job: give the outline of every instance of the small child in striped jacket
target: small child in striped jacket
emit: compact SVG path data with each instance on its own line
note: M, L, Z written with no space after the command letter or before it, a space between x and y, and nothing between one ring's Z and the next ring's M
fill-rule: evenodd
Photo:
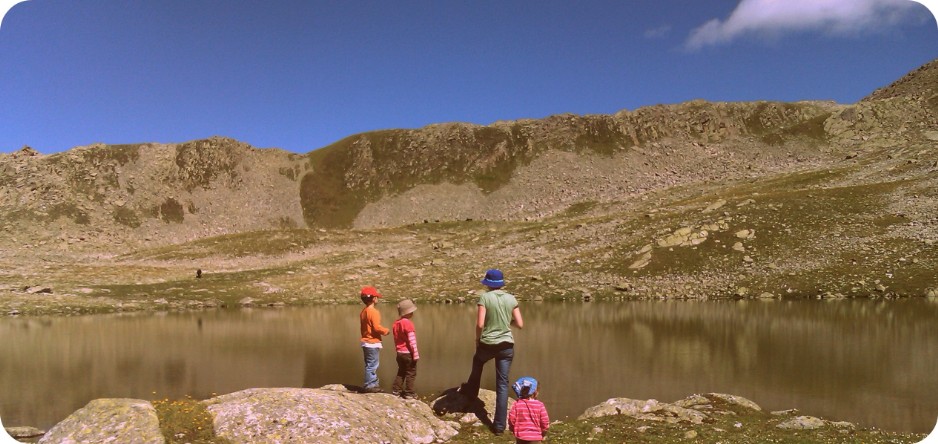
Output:
M514 382L513 389L519 398L512 406L508 415L508 426L515 436L517 444L528 443L539 443L543 441L549 426L549 418L545 405L536 398L539 392L537 380L531 377L523 377Z
M417 308L411 299L404 299L397 306L400 318L393 323L392 329L397 355L398 371L392 389L392 394L408 399L416 398L414 387L417 363L419 359L419 355L414 324L411 319Z

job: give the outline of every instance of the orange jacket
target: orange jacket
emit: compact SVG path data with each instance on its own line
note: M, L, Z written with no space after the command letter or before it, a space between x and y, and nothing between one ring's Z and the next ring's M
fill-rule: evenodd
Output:
M368 305L360 312L361 332L361 342L368 343L381 343L381 336L389 334L390 330L380 325L381 318L380 313L373 305Z

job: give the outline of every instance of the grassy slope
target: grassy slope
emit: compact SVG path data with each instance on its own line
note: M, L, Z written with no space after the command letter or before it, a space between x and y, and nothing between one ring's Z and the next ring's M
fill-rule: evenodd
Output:
M0 278L0 286L52 285L53 296L0 292L0 312L18 311L22 314L65 313L149 309L183 309L233 305L246 296L264 303L301 304L342 301L335 295L352 294L364 283L376 285L391 294L409 294L424 302L459 301L496 255L510 277L512 288L519 296L551 299L735 298L741 286L748 288L747 298L768 293L775 297L919 297L938 286L938 253L928 207L917 207L938 197L929 162L911 163L901 155L892 159L874 154L823 168L742 180L732 183L691 186L660 191L635 202L577 203L558 216L533 222L456 222L421 224L383 230L286 230L243 233L136 251L106 259L79 261L54 253L40 259L51 265L39 269L11 258ZM718 224L699 245L660 247L657 242L684 226L696 231ZM651 256L646 267L630 269L644 246L651 245ZM721 199L727 203L713 212L703 209ZM739 239L736 232L752 229L753 238ZM202 280L193 278L197 267L206 271ZM738 241L746 251L730 248Z

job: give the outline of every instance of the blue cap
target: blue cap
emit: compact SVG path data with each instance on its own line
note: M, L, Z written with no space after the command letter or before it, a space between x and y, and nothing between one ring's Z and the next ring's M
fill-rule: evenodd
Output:
M514 391L519 398L523 399L527 398L531 396L536 392L538 383L537 380L532 377L525 376L520 378L514 383L512 387Z
M492 288L500 288L504 286L504 279L503 274L500 270L496 269L489 269L486 273L485 277L481 281L482 284Z

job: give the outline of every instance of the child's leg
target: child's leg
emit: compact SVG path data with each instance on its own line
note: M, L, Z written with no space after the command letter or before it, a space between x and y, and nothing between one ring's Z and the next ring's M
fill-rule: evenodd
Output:
M414 385L415 387L415 381L417 370L417 361L413 361L411 355L406 355L409 361L408 365L406 369L404 390L403 394L406 396L410 396L415 397L416 395Z
M380 349L376 348L362 347L363 351L365 364L364 379L364 387L365 389L378 387L379 383L376 372L379 365L379 357Z
M407 374L407 362L404 357L409 355L402 353L397 353L396 357L396 361L398 366L398 370L392 387L392 394L396 395L400 395L403 393L402 390L405 385L405 382Z

